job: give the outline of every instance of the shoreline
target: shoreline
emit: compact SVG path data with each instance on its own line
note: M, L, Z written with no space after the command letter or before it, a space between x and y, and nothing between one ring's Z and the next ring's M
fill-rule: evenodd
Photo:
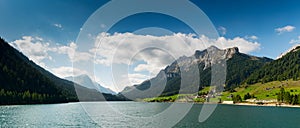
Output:
M283 107L296 108L300 108L300 105L296 105L284 104L279 105L276 103L266 103L262 104L252 103L237 103L233 104L232 102L232 104L228 103L219 103L213 102L209 103L208 101L208 103L194 102L144 102L147 103L186 103L201 104L217 104L226 105L241 106L246 106L261 107L280 107L278 108Z
M38 105L49 105L64 104L79 103L86 103L101 102L133 102L131 101L75 101L73 102L65 102L51 103L42 103L32 104L34 103L30 104L1 104L0 107L3 106L23 106Z
M296 108L300 108L300 105L296 105L284 104L279 105L276 103L266 103L262 104L252 103L233 103L235 104L227 103L219 103L213 102L207 103L195 102L143 102L146 103L185 103L202 104L219 104L224 105L241 106L250 106L257 107L255 106L260 107L277 107L281 108L279 107ZM0 105L1 106L11 106L28 105L45 105L60 104L77 103L81 103L79 102L68 102L64 103L57 103L41 104L16 104L4 105ZM94 102L98 102L100 101L83 101L85 102L80 101L83 103ZM104 102L114 102L116 101L105 101ZM141 102L139 101L132 101L135 102ZM101 101L99 102L103 102L103 101ZM117 102L119 102L118 100Z
M300 108L300 105L295 105L283 104L279 105L275 103L267 103L263 104L249 103L238 103L232 104L220 103L218 104L229 105L244 106L255 106L270 107L283 107L296 108Z

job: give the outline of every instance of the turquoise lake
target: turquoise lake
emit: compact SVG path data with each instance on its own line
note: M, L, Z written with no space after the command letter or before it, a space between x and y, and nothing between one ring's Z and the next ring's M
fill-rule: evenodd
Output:
M151 103L129 102L111 102L107 103L103 102L88 102L86 103L74 103L58 104L36 105L22 105L0 106L0 123L1 127L79 127L155 127L164 127L161 125L154 122L162 119L163 120L171 120L174 118L172 117L157 118L154 116L165 111L173 104L171 103ZM183 119L176 121L173 127L204 128L273 128L300 128L300 108L267 107L261 106L245 106L223 105L218 105L214 112L206 121L202 123L198 121L199 114L203 105L201 104L194 104L190 110L186 115L183 115ZM183 107L189 103L179 103ZM181 111L180 107L173 111ZM163 121L165 123L169 123L164 121Z

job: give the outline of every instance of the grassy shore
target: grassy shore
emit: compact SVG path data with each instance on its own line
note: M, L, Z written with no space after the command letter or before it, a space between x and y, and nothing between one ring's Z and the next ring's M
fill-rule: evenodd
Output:
M233 105L241 105L262 106L267 106L296 107L300 107L299 105L294 105L284 104L278 105L277 100L277 95L280 91L280 88L284 88L286 91L290 92L291 95L300 94L300 81L286 80L288 81L276 81L265 83L259 83L251 85L243 85L234 89L234 91L226 91L224 92L219 96L215 98L210 98L210 102L220 103L224 101L232 101L231 95L239 95L243 98L244 95L248 93L255 96L255 102L248 102L244 101L241 103L237 103ZM197 96L197 94L176 94L178 95L159 97L149 98L143 99L143 101L148 102L186 102L203 103L206 101L204 96ZM206 87L200 91L199 90L199 94L203 94L209 92L211 88L212 87Z
M232 94L234 95L238 95L243 96L248 93L251 94L255 95L256 98L260 100L276 100L277 98L277 94L280 90L281 86L282 87L287 91L294 95L300 93L300 81L297 81L289 80L287 81L276 81L265 83L259 83L251 85L243 85L234 89L235 91L236 92L231 92L227 91L222 93L222 100L230 100L229 96Z
M295 107L299 108L300 106L298 105L283 104L279 105L276 103L271 103L263 104L249 103L236 103L234 104L226 104L229 105L234 105L249 106L260 106L275 107Z

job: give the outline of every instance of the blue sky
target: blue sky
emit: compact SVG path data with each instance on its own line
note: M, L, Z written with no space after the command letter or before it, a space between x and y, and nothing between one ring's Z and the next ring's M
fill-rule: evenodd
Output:
M298 6L300 1L294 0L287 1L281 0L271 1L273 0L217 0L207 1L202 4L201 0L197 2L202 10L208 15L215 26L224 26L227 30L226 38L227 37L231 38L237 36L254 35L258 37L261 44L261 50L252 54L260 56L265 56L275 58L282 52L290 48L294 44L289 44L290 40L295 39L299 36L300 32L299 28L300 24L300 9ZM274 29L283 27L289 25L296 27L296 29L291 32L283 33L279 35L274 30Z
M69 55L73 52L72 48L76 48L76 39L81 29L88 18L99 8L109 1L102 0L28 0L24 1L16 0L0 0L0 13L1 17L0 24L0 36L12 44L30 58L43 67L62 77L67 76L72 65L72 59ZM296 0L279 0L275 1L271 0L192 0L208 17L219 33L227 43L234 43L240 41L239 45L243 45L242 51L252 55L269 57L274 59L281 54L293 46L300 43L300 9L298 5L300 5L300 1ZM111 34L108 39L117 39L124 36L140 39L139 33L143 35L148 34L153 35L144 40L163 40L158 36L172 35L172 33L180 33L185 35L173 35L175 37L179 37L183 36L188 39L195 38L187 34L195 32L189 26L174 17L156 13L141 13L127 17L116 24L107 32ZM140 60L130 66L130 70L137 68L135 74L134 71L129 71L133 77L136 77L137 82L148 78L147 73L152 74L150 70L145 72L142 68L143 66L149 68L146 62ZM105 75L98 74L97 80L109 87L112 83L108 82L110 78ZM104 71L108 70L107 66L103 66L98 69ZM150 27L150 29L136 32L136 30ZM126 32L135 34L126 36ZM166 64L166 62L160 64L158 67ZM113 15L113 12L107 14L108 16ZM101 28L108 27L104 24ZM128 5L134 5L134 3L128 3ZM122 34L114 35L116 32ZM252 49L245 49L250 46ZM120 5L121 8L126 5Z
M260 1L246 0L193 0L193 2L203 10L216 27L224 26L227 30L225 37L232 38L238 36L243 37L247 35L254 35L258 37L261 44L261 50L252 54L274 58L286 50L290 47L289 41L297 38L300 34L300 29L296 28L300 25L300 9L298 6L300 2L296 0L292 0L288 1L280 0L275 1L267 0ZM8 41L12 41L18 39L23 36L39 36L53 41L53 42L65 44L75 40L80 29L86 20L94 11L108 1L102 0L87 0L83 1L73 0L48 0L44 1L36 0L21 1L15 0L2 0L0 3L0 13L2 17L0 23L0 31L1 37L5 38ZM287 25L296 26L295 30L289 33L286 33L279 35L273 30ZM60 29L54 26L54 24L59 24L64 28ZM140 25L144 25L148 22L140 22ZM164 20L161 20L163 25Z

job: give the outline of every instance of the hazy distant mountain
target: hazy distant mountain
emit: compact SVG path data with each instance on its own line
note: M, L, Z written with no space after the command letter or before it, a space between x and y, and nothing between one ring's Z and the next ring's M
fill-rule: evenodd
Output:
M88 75L81 75L73 77L72 76L64 78L66 79L74 82L85 87L92 89L96 89L103 93L116 95L117 93L113 91L108 88L106 88L102 86L96 82L91 79Z
M143 98L157 96L159 96L154 93L160 91L158 88L162 86L166 83L162 80L164 76L167 77L166 85L163 89L162 96L167 95L172 95L177 94L180 88L181 82L181 75L180 75L183 70L189 70L191 66L196 65L198 66L200 83L199 91L203 87L210 85L211 79L211 66L214 65L216 58L222 57L226 60L227 66L227 72L225 86L226 89L233 88L239 85L252 73L263 66L268 62L273 60L268 58L262 57L258 57L252 56L245 54L239 52L238 48L230 48L223 50L219 49L214 46L209 47L209 48L202 51L196 51L193 56L189 57L185 56L181 57L161 71L157 76L149 80L147 80L138 85L135 85L130 87L126 87L121 93L121 94L129 96L132 98ZM140 90L145 90L150 88L152 85L152 92L150 89L147 94L140 93L139 89ZM187 90L196 86L191 81L191 84L186 86ZM185 67L185 69L180 69L180 67ZM211 53L218 53L216 54L209 54Z

